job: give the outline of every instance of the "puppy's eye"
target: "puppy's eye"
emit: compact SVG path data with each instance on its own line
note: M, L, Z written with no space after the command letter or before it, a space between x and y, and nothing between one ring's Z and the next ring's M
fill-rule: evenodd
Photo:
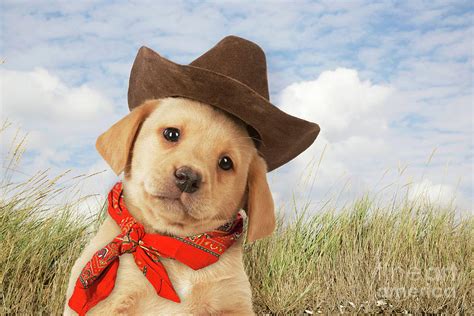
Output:
M221 169L225 170L229 170L233 168L233 163L231 159L227 156L224 156L220 158L218 164Z
M177 142L179 138L180 134L180 130L179 129L170 127L171 128L166 128L163 132L163 134L166 140L172 142Z

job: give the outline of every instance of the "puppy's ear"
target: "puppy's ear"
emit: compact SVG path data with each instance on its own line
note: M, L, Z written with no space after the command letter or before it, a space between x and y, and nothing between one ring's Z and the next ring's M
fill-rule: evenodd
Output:
M276 223L273 200L266 176L267 170L267 165L263 158L256 154L250 165L248 177L248 196L247 211L249 220L247 234L247 241L251 242L269 235L275 230Z
M96 148L105 161L107 162L114 172L118 175L123 171L127 163L128 157L140 125L158 105L158 100L151 100L153 101L148 101L132 110L129 114L116 123L106 131L106 132L99 136L96 142Z

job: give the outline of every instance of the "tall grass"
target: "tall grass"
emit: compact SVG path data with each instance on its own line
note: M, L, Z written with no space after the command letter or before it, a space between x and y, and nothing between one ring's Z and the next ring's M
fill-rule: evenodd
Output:
M276 314L302 313L305 309L311 312L362 312L375 313L379 312L418 313L473 313L473 282L474 222L472 217L455 222L454 212L437 209L430 205L406 202L395 209L374 205L372 198L364 197L343 211L329 211L307 217L301 215L286 225L280 224L273 237L247 246L245 260L254 293L256 311Z
M18 191L8 199L0 198L0 238L1 242L0 253L1 309L0 314L60 314L64 303L65 288L67 284L69 271L73 263L87 239L87 233L88 221L76 219L72 214L75 210L73 205L66 205L52 208L45 203L50 194L55 194L55 181L47 179L44 174L40 174L27 183L11 184Z
M47 171L41 171L26 178L18 167L25 149L26 136L17 131L13 136L9 148L2 148L2 166L0 184L0 282L0 314L60 314L64 303L65 288L71 266L87 239L91 219L85 220L73 215L77 210L76 200L57 204L58 197L62 196L67 189L59 184L64 178L65 174L50 178ZM0 136L4 137L6 131L12 131L9 122L4 122L0 128ZM25 179L20 181L13 180L21 177Z
M413 201L406 199L398 205L384 205L367 195L343 209L326 210L315 214L308 204L292 209L297 216L291 220L280 220L276 233L271 237L245 246L245 267L253 288L254 304L256 313L285 314L352 312L447 313L473 313L473 285L474 221L473 216L455 220L454 209L438 209L425 200ZM40 172L18 183L14 181L10 171L16 167L21 155L23 141L20 137L9 151L8 163L4 159L0 198L0 277L1 283L0 314L61 314L65 300L65 292L71 266L101 220L100 215L84 218L77 216L79 205L75 200L57 203L57 197L64 193L63 177L49 178L45 172Z

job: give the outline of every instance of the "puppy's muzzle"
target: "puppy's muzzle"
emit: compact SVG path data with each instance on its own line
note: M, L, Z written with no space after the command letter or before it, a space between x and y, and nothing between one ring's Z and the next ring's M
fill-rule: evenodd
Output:
M178 168L175 172L175 176L176 180L175 181L176 185L180 190L181 192L192 193L196 192L199 188L201 184L202 180L201 174L186 166Z

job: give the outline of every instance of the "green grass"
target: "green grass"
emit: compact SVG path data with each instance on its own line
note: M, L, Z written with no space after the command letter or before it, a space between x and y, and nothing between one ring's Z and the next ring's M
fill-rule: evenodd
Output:
M384 205L371 196L364 196L346 208L316 212L307 204L287 211L298 215L285 223L280 219L277 231L269 238L245 246L245 265L253 290L255 311L260 314L302 314L306 311L316 313L362 312L437 313L473 313L473 289L474 217L455 218L454 209L439 209L422 199L415 201L404 199L398 204ZM65 194L62 176L50 180L45 172L41 172L20 183L13 182L9 171L2 174L0 200L0 277L1 283L0 314L61 314L64 305L66 285L72 265L101 220L100 205L96 216L85 218L78 216L78 200L65 201L58 204L57 197ZM14 169L21 154L21 139L10 149L10 159L2 165L8 170Z

